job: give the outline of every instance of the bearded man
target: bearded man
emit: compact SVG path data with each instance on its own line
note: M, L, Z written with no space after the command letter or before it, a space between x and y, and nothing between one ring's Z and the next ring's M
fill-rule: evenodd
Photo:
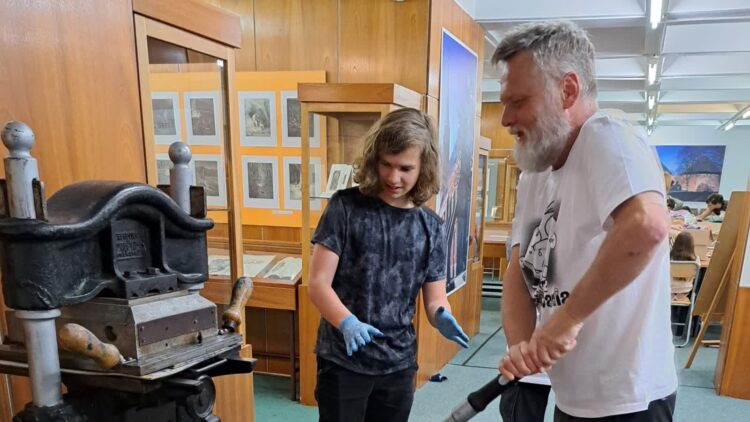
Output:
M593 45L585 32L569 22L536 22L516 27L504 36L493 56L493 63L503 65L501 100L505 106L501 121L515 137L514 156L522 171L512 232L512 250L504 285L502 315L510 352L499 361L500 373L511 379L546 371L556 395L555 421L672 421L677 385L670 323L669 225L661 167L642 130L634 128L627 122L598 110Z

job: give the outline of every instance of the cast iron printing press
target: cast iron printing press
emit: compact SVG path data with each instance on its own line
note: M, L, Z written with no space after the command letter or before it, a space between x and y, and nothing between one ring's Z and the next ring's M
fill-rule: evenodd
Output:
M188 165L191 155L188 146L176 141L169 149L174 166L170 171L170 185L154 188L146 184L105 181L88 181L68 185L46 200L35 160L29 153L35 139L32 130L21 122L8 122L2 130L2 141L11 153L4 160L6 179L0 182L0 263L8 333L0 346L0 373L30 376L33 400L13 421L219 421L212 411L216 393L211 377L251 372L255 362L238 357L243 337L236 332L244 305L253 288L249 278L240 278L235 285L230 306L222 315L223 325L219 327L216 305L198 294L208 276L206 232L213 227L213 221L206 218L206 201L202 187L191 186L192 176ZM61 395L61 381L68 391Z

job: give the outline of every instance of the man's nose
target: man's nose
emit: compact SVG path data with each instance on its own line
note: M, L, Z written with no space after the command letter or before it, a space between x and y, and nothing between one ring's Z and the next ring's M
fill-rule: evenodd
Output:
M507 127L509 127L515 123L515 113L514 113L506 106L501 116L501 122L502 126Z

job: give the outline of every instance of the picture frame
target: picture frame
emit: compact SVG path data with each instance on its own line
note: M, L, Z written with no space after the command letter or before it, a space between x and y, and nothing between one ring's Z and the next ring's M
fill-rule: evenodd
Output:
M155 156L156 163L157 175L156 185L168 185L171 183L170 178L170 169L172 168L173 164L168 154L164 153L156 153Z
M240 91L238 94L240 118L240 142L241 146L277 147L276 119L276 95L274 91Z
M281 106L282 120L281 124L282 136L282 147L301 147L301 108L297 98L298 96L297 91L281 91ZM310 148L316 148L320 147L320 117L316 114L310 113L310 130Z
M301 157L283 157L284 204L285 209L301 210ZM311 210L320 211L322 202L318 199L322 191L321 166L321 159L318 157L311 157L310 161L310 184Z
M244 206L250 208L264 208L279 209L279 203L278 157L272 156L242 156L243 189Z
M153 92L151 96L153 117L152 128L154 136L154 143L160 145L169 145L175 141L182 140L182 133L179 104L179 94L176 92Z
M327 180L326 191L324 197L329 197L336 191L347 188L348 182L353 170L353 166L346 164L332 164Z
M191 166L193 170L193 175L194 185L204 187L204 191L206 199L207 205L211 206L226 207L227 201L226 176L223 157L220 155L213 155L193 154L191 162Z
M186 119L187 143L191 145L221 145L221 134L222 126L219 119L220 113L219 103L220 97L218 91L194 91L194 92L184 92L185 115Z

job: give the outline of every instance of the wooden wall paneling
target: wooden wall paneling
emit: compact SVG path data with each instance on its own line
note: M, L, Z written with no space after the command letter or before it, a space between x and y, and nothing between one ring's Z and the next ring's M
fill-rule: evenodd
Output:
M506 128L502 126L501 121L504 105L498 102L482 103L481 114L481 135L490 138L492 142L491 149L513 149L514 138Z
M395 2L388 0L373 0L369 1L351 0L339 0L339 7L339 77L338 82L359 82L363 83L376 82L397 83L422 94L426 93L427 49L428 41L430 1L426 0L417 0L405 2Z
M72 182L89 179L116 179L142 182L146 181L139 100L132 13L129 1L65 0L37 4L26 1L15 0L0 2L0 25L7 29L0 34L0 73L0 121L22 120L35 131L36 144L30 153L39 160L40 177L45 182L47 196ZM7 155L7 150L0 145L1 156Z
M132 10L137 13L165 23L178 28L184 29L229 46L240 48L242 36L239 16L229 11L203 0L132 0Z
M427 83L428 87L427 94L439 99L440 68L442 29L445 28L459 39L478 55L478 85L481 85L481 77L483 58L483 47L484 37L482 28L462 9L458 6L454 0L433 0L430 11L429 51ZM481 102L481 95L477 95L478 103ZM478 94L480 91L480 86L478 86Z
M481 261L469 264L470 275L475 292L471 297L471 303L469 307L471 311L468 315L466 333L473 336L479 333L480 326L482 297L483 268L484 268Z
M223 421L230 422L252 422L255 420L254 415L253 396L254 398L253 374L241 374L239 375L230 375L213 378L216 388L216 396L217 398L213 413ZM240 355L244 358L252 358L252 346L248 344L243 346Z
M212 0L212 3L239 16L241 30L240 41L241 47L235 51L235 71L239 72L256 70L255 24L255 18L254 1L248 0Z
M255 37L256 71L306 70L325 70L328 81L334 82L338 80L337 58L338 44L337 33L339 12L337 0L255 0Z
M427 78L428 86L426 101L426 112L438 122L439 112L439 82L442 29L445 28L478 54L477 85L477 102L475 114L475 158L478 154L478 143L480 134L481 114L481 95L479 95L482 66L483 33L480 27L452 0L433 0L431 9L428 62L429 66ZM446 364L456 352L459 346L443 338L428 322L421 303L417 321L419 334L417 387L423 385L430 375ZM465 286L449 296L453 313L465 329L472 330L479 322L474 320L478 314L476 308L480 307L481 280L471 276L472 264L468 263L467 268L469 279Z

